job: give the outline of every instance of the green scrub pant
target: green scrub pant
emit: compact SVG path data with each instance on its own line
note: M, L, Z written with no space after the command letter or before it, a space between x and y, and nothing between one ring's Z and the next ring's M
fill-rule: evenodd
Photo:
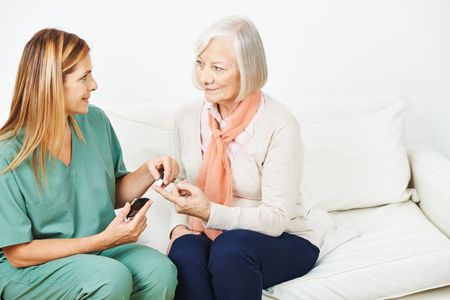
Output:
M169 258L156 250L140 244L127 244L104 251L99 254L81 254L55 260L41 265L18 269L13 268L7 261L0 265L0 299L31 299L35 300L44 299L98 299L119 300L126 299L173 299L177 283L177 272L176 268Z

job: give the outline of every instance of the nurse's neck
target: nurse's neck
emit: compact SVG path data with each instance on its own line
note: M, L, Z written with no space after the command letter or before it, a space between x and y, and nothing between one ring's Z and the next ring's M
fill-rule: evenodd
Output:
M63 145L67 145L71 140L71 130L68 118L64 126L64 141Z

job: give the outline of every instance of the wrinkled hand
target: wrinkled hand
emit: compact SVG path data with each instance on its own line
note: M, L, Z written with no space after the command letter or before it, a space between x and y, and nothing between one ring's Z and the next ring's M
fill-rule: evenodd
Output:
M189 234L199 235L202 233L200 232L194 231L189 229L183 225L177 225L172 231L170 240L166 252L167 256L169 254L173 243L176 239L182 236Z
M206 222L209 220L210 213L211 207L211 202L206 196L201 189L195 186L190 184L185 180L175 186L171 194L162 188L157 186L153 186L153 189L156 191L166 199L174 203L177 213L197 217L201 219Z
M130 222L126 222L125 219L130 210L131 206L129 202L127 202L120 213L108 226L104 231L100 234L105 241L109 248L120 245L129 243L136 242L141 234L147 226L147 222L146 213L152 204L152 199L145 204L133 218Z
M163 187L167 186L177 178L179 173L179 166L176 160L169 156L165 156L154 160L148 161L147 163L148 171L152 176L154 180L160 179L159 170L162 166L164 170Z

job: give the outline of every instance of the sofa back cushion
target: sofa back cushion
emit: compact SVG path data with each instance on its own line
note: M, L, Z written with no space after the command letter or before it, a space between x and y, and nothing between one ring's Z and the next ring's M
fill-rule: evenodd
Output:
M374 206L407 200L406 190L410 177L409 165L404 142L405 101L396 96L353 96L351 97L319 97L303 99L296 103L291 103L287 105L298 119L302 129L302 136L305 148L305 161L303 183L303 189L307 190L314 205L328 211L332 211ZM139 104L121 104L105 108L122 145L125 163L131 171L147 160L165 155L174 155L172 133L174 112L179 104L170 103L160 104L150 102Z
M317 98L300 101L293 109L301 125L305 152L305 161L303 183L304 187L309 193L315 206L330 211L367 207L404 201L409 198L406 189L410 179L410 173L408 159L404 143L405 101L395 96L354 96L343 98Z
M121 144L123 154L125 163L128 170L133 170L142 165L145 161L167 155L174 156L173 137L173 123L176 106L172 105L165 106L161 105L156 106L152 103L145 104L137 103L138 104L117 105L103 107L109 118Z

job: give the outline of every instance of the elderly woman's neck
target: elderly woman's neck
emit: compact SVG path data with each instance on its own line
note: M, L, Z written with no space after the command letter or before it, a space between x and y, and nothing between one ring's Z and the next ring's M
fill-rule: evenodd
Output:
M234 102L218 103L217 108L218 106L218 110L223 120L229 117L236 109L239 106L240 102L241 101L232 101Z

